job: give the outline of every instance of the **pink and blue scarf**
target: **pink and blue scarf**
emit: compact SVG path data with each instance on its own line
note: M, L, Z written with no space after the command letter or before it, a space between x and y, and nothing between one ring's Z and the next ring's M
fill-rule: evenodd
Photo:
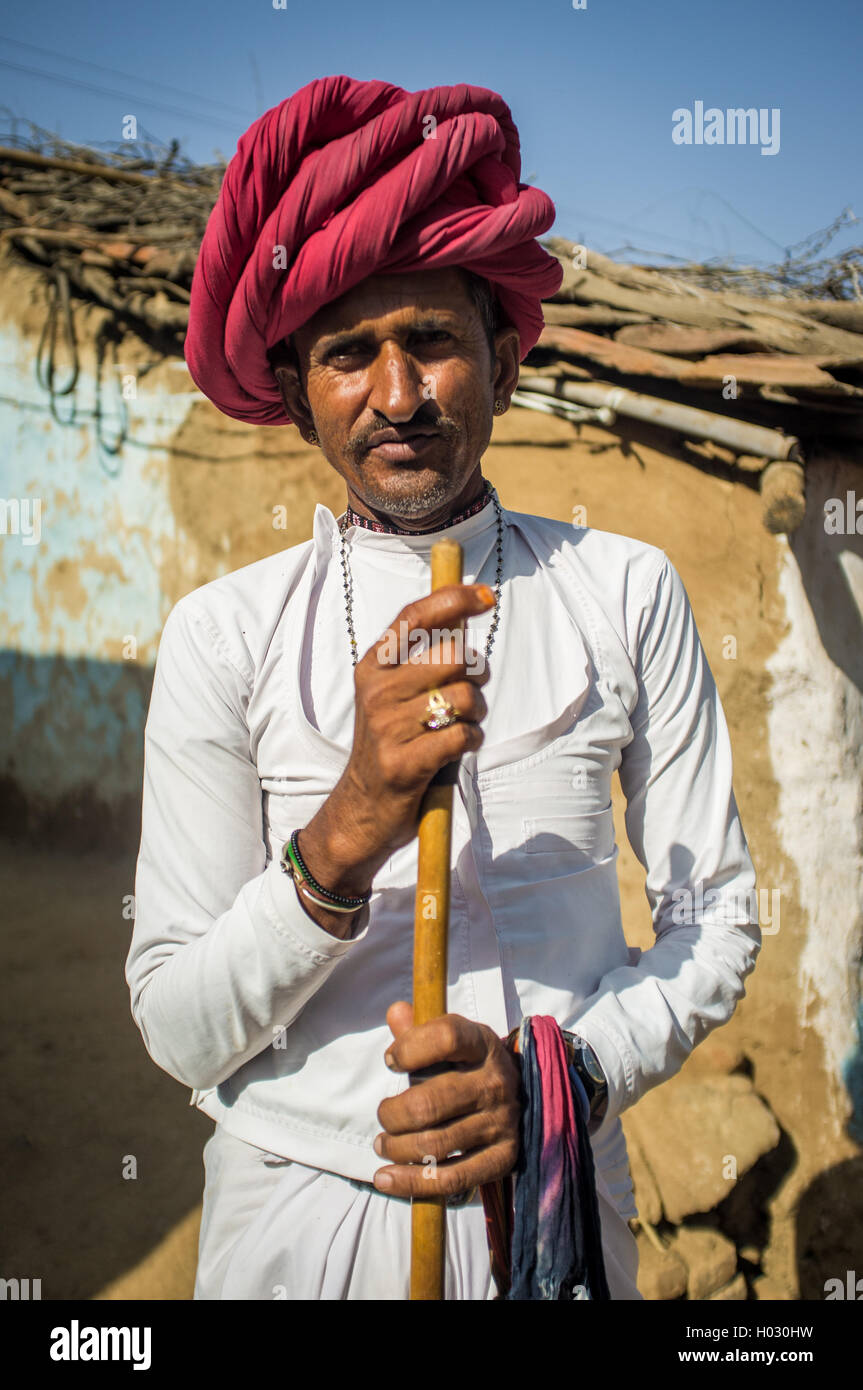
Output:
M588 1130L589 1106L586 1093L574 1067L574 1047L552 1017L536 1016L525 1019L506 1042L521 1062L523 1097L519 1159L512 1175L481 1187L492 1271L501 1298L509 1300L610 1300L603 1258L593 1156Z

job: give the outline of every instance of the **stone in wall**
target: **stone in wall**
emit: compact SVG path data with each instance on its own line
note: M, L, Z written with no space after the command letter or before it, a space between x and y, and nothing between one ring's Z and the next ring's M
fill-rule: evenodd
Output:
M676 1254L669 1248L664 1249L642 1229L636 1235L639 1252L638 1287L644 1299L654 1301L667 1301L685 1297L687 1285L687 1270Z
M722 1288L708 1295L708 1299L714 1301L746 1301L748 1296L747 1285L744 1277L741 1272L735 1278Z
M780 1133L776 1121L746 1075L735 1073L728 1075L707 1075L691 1078L679 1075L647 1094L622 1118L628 1145L631 1139L658 1190L664 1217L677 1225L687 1216L710 1211L727 1197L735 1181L779 1143ZM648 1204L655 1210L653 1195L648 1194Z
M718 1229L717 1210L737 1188L740 1179L780 1143L780 1128L747 1074L749 1063L742 1050L719 1032L695 1050L679 1074L646 1095L623 1118L639 1220L632 1223L640 1251L639 1288L646 1299L745 1300L749 1295L746 1273L760 1278L760 1247L749 1230L733 1239Z
M735 1278L737 1271L738 1254L736 1245L719 1231L709 1227L691 1226L680 1226L671 1239L670 1248L687 1270L686 1292L689 1299L698 1300L711 1296Z

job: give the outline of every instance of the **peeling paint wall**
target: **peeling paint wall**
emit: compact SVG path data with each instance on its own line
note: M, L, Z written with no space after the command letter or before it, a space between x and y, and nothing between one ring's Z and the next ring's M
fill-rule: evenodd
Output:
M183 361L163 358L131 334L100 348L103 331L114 326L103 309L74 302L73 313L79 371L73 393L52 397L37 380L37 360L48 303L47 283L40 274L0 257L0 582L3 596L0 645L0 825L8 831L58 835L71 844L135 847L139 830L144 725L160 631L173 604L191 589L267 554L306 539L317 499L340 508L342 484L294 430L253 429L223 417L194 389ZM59 343L56 378L59 389L70 379L70 345Z
M31 319L38 316L39 286L31 284L30 318L7 313L0 315L0 576L3 616L0 644L0 769L5 783L5 824L58 829L68 820L87 838L88 823L96 840L121 807L130 812L140 789L142 733L154 654L170 602L160 579L167 559L182 550L167 491L170 440L190 407L191 386L187 373L166 362L148 375L142 346L122 366L137 382L137 399L121 400L119 372L103 373L100 387L86 310L75 311L81 370L73 394L51 398L36 380L37 341ZM124 422L128 437L119 455L109 450ZM68 380L65 360L59 364L58 383Z
M773 680L769 705L770 748L779 793L777 827L782 846L794 863L806 922L806 939L799 960L799 1020L802 1028L810 1021L822 1038L831 1076L842 1079L856 1102L851 1131L863 1141L863 1093L861 1089L861 1037L858 1017L863 956L863 534L851 533L829 534L825 529L825 503L851 494L863 498L863 474L859 468L830 457L811 459L807 471L807 514L801 529L782 541L781 589L788 617L788 631L767 665ZM834 1084L828 1093L835 1128L849 1119L849 1092Z

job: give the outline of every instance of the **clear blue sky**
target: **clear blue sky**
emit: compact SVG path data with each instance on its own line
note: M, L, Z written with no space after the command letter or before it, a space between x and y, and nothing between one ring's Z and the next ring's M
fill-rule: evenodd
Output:
M432 3L287 0L287 9L274 9L272 0L149 0L143 4L82 0L68 5L31 0L0 18L0 124L8 131L9 111L82 143L107 146L120 142L122 117L133 113L145 135L166 142L176 136L189 157L205 161L233 153L238 137L256 116L314 78L336 73L387 80L408 90L464 81L499 91L512 110L522 138L522 178L548 191L558 210L553 231L613 254L625 246L687 258L729 257L766 263L836 217L847 204L863 219L863 0L591 0L579 11L569 1L439 0ZM780 108L780 151L764 156L758 146L674 144L671 112L698 102L715 107ZM833 249L863 243L863 220L839 234Z

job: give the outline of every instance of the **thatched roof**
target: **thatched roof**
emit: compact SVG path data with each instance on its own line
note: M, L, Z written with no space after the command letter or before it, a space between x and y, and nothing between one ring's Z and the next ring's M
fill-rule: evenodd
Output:
M824 443L854 455L863 436L863 303L858 276L863 248L817 264L807 277L801 261L767 272L696 264L669 270L618 263L559 237L543 242L561 260L566 274L560 291L545 306L546 329L523 365L515 404L559 413L575 423L595 421L613 430L620 421L670 429L688 439L711 441L747 471L765 472L780 482L778 511L765 517L772 530L791 530L803 516L803 466L808 449ZM39 148L0 147L0 238L18 255L43 268L52 283L53 312L74 294L95 301L165 354L182 355L192 274L200 241L225 168L180 162L175 148L163 159L104 154L42 138ZM819 294L801 292L814 282Z

